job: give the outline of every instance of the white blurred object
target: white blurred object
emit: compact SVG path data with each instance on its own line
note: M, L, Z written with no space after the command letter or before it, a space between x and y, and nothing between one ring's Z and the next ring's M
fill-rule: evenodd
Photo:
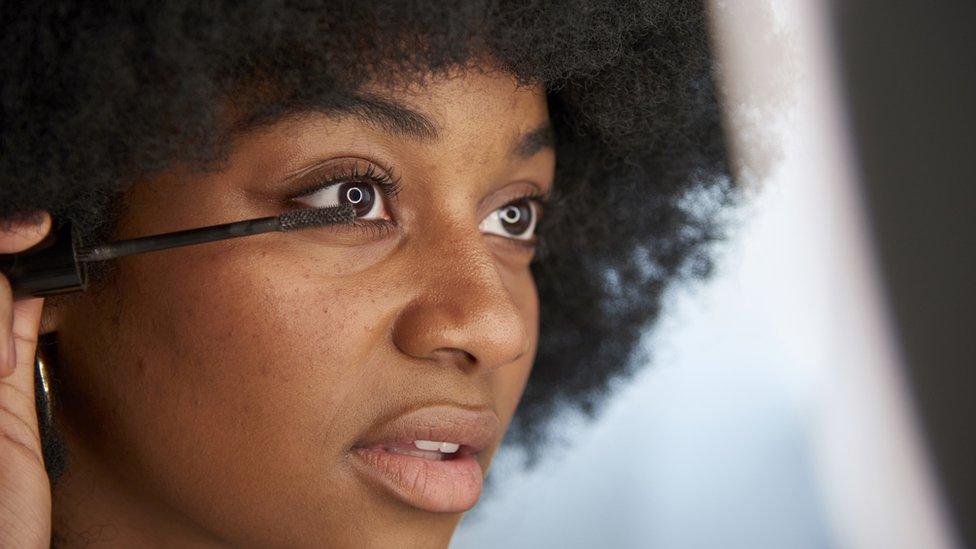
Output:
M842 96L826 3L814 0L737 0L733 1L712 0L711 17L721 68L720 76L733 135L733 149L745 177L762 176L769 165L773 166L784 128L770 125L762 114L769 105L790 104L795 107L788 130L791 147L803 152L803 165L790 185L803 189L805 217L813 220L814 241L825 245L804 251L808 260L817 262L816 272L808 282L821 288L810 290L828 300L814 311L797 310L798 317L817 312L827 315L808 336L817 356L803 377L810 400L808 427L813 461L832 538L840 547L858 549L957 548L904 378L904 364L883 295L857 177L858 172ZM770 11L784 32L778 36L767 26L770 19L756 16ZM794 292L806 292L808 287L796 285Z

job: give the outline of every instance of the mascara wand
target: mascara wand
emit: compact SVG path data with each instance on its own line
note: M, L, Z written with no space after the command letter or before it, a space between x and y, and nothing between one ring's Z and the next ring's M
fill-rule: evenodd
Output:
M357 217L354 207L347 205L325 208L305 208L280 215L173 232L89 246L79 246L79 239L69 222L64 224L33 248L17 254L0 254L0 272L8 279L15 299L53 295L85 290L88 282L87 263L112 259L137 254L276 231L286 232L353 222Z

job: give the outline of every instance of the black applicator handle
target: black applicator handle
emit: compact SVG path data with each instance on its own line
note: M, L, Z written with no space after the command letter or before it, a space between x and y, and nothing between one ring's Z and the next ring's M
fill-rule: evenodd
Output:
M86 265L77 258L77 236L70 223L65 222L50 232L44 240L26 251L14 254L0 254L0 271L8 280L11 286L14 300L30 297L41 297L76 291L83 291L87 286L88 279Z
M115 242L104 245L83 248L78 251L80 261L101 261L135 254L209 242L281 230L279 217L267 217L258 219L249 220L137 238Z
M14 299L52 295L85 290L88 282L86 262L107 260L129 255L277 231L290 231L353 222L357 217L355 209L349 204L340 206L325 208L306 208L275 216L241 221L120 241L89 247L80 247L77 235L68 223L64 223L54 235L28 250L15 254L0 254L0 271L10 282Z

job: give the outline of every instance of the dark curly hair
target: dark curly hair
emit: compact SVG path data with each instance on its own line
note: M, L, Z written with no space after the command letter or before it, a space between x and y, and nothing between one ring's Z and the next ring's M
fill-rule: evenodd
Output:
M714 213L735 202L739 194L727 159L702 0L636 0L608 3L589 1L492 0L459 2L266 0L251 2L126 2L82 3L51 0L3 7L0 127L0 219L11 219L31 210L46 209L57 219L71 220L92 241L111 235L124 188L178 162L210 170L226 156L230 136L300 110L343 108L366 82L396 83L489 59L523 83L544 83L557 136L556 200L540 223L541 245L532 266L541 300L540 340L536 363L506 439L526 449L532 467L545 440L553 440L548 421L563 407L576 407L593 418L616 378L627 378L650 358L640 340L659 315L665 290L676 280L705 277L710 274L709 243L722 237L722 225ZM230 125L220 109L230 101L238 115ZM55 436L47 433L44 450L54 455Z

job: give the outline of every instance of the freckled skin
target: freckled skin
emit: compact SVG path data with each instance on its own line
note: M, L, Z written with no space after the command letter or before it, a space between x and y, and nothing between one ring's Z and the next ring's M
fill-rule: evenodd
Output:
M542 87L518 88L506 74L465 72L457 78L434 80L423 90L378 90L430 116L443 131L442 140L423 144L350 119L315 114L283 121L237 139L229 162L218 171L200 175L174 169L131 188L117 236L131 237L282 213L288 203L279 185L285 175L313 162L339 156L384 160L403 178L400 195L384 204L398 228L388 237L329 230L268 234L120 259L118 275L103 293L81 295L48 308L45 323L57 330L60 343L58 420L64 428L71 460L69 471L54 494L54 529L72 547L87 539L103 546L446 547L462 514L428 512L406 505L357 476L346 460L348 447L377 420L402 407L449 402L492 407L507 427L525 387L538 344L538 300L527 251L477 228L486 215L526 193L551 188L556 156L548 148L528 159L514 160L506 154L514 137L539 126L549 118ZM478 458L485 472L499 441Z

